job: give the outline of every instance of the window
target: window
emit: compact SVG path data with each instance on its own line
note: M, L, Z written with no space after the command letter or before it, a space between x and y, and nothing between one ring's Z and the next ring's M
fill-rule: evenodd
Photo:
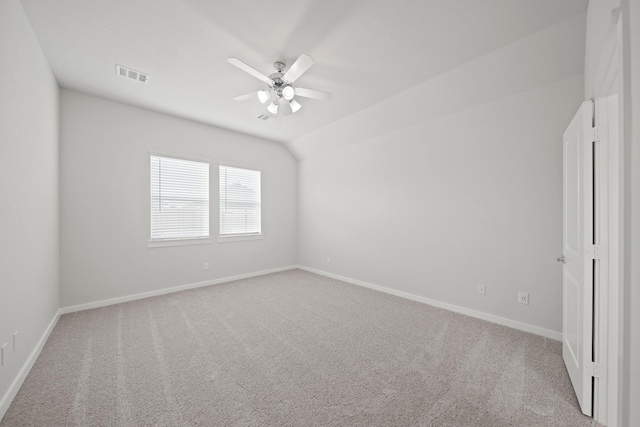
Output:
M220 237L261 236L261 172L256 170L243 169L235 167L220 165L219 169L220 179Z
M156 242L174 242L184 240L192 240L176 244L205 243L210 243L209 226L209 162L150 154L151 169L151 238L149 246L166 246L166 244L152 244ZM201 242L194 242L193 239L209 239Z

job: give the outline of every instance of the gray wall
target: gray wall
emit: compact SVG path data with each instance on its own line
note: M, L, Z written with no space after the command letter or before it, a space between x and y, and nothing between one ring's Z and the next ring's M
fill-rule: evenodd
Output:
M296 161L282 145L135 107L63 89L61 103L61 303L63 307L160 290L172 287L296 264L296 208L297 168ZM210 233L216 238L218 231L218 162L225 162L262 170L263 228L264 240L218 243L215 238L213 244L148 248L150 222L149 151L210 159ZM210 262L210 270L202 269L205 262Z
M303 265L558 332L562 330L562 296L561 265L554 260L562 251L562 134L582 100L583 78L579 75L506 98L462 111L440 119L428 121L301 161L299 168L299 262ZM517 303L518 290L530 293L530 304L526 306ZM480 283L487 286L487 296L479 296L475 290Z
M0 401L3 397L54 317L59 305L59 258L58 215L59 210L58 159L59 137L59 92L57 84L18 0L1 0L0 5L0 105L0 217L0 318L0 346L7 342L5 366L0 369ZM12 334L19 330L16 353L12 348ZM0 403L0 417L4 408Z

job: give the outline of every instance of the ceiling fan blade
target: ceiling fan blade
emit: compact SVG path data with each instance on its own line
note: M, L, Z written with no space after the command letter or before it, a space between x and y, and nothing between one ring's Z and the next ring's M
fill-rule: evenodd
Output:
M298 78L312 66L315 62L312 57L303 53L289 68L285 74L283 75L282 79L291 83L295 82Z
M288 115L292 114L292 108L289 101L284 98L280 98L282 99L279 99L279 108L283 115Z
M251 75L268 84L272 84L274 82L270 78L261 73L245 63L236 58L232 57L227 59L228 62L233 65Z
M257 92L254 91L249 93L233 97L232 99L236 101L241 101L249 99L254 98L257 96Z
M315 99L320 100L327 100L331 99L332 95L331 93L314 90L304 88L296 87L295 90L295 94L298 96Z

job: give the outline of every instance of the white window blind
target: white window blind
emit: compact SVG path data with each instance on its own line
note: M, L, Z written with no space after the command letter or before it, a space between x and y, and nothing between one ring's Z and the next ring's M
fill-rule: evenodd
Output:
M241 235L261 235L261 175L260 171L220 165L219 169L220 179L220 236Z
M150 156L151 166L151 240L192 239L209 237L209 163L205 161L198 161L154 155Z

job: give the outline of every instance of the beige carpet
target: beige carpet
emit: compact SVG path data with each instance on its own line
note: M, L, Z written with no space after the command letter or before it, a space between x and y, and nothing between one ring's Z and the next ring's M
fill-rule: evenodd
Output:
M302 271L294 270L62 316L34 367L2 421L1 426L312 426L322 425L373 426L591 426L596 424L580 413L562 359L558 342Z

